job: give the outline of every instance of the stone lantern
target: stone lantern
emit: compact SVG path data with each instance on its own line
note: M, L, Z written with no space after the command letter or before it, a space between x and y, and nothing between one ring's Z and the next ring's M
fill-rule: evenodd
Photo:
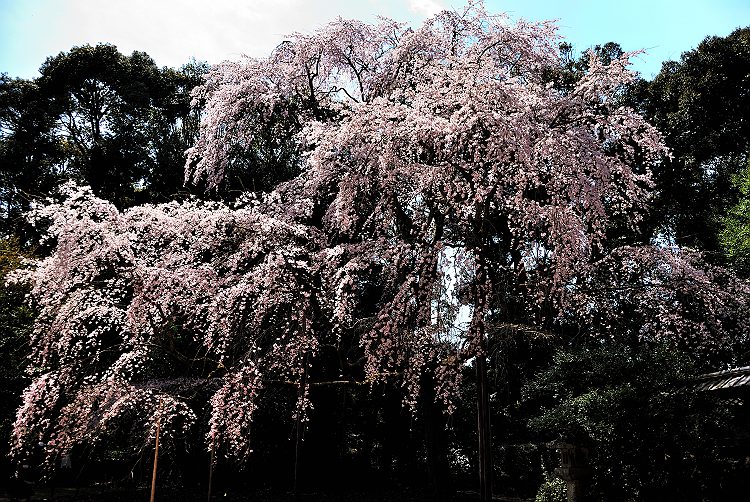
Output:
M589 465L589 449L575 445L564 443L553 445L560 453L561 466L555 469L555 475L567 482L567 498L568 502L585 502L585 488L588 480L591 476L591 469Z

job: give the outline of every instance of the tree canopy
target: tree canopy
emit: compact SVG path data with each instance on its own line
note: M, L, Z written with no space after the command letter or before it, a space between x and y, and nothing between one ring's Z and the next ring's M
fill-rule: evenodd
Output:
M432 460L450 455L467 471L478 450L480 472L490 455L488 405L507 442L556 439L604 446L594 483L603 495L624 483L629 498L657 499L674 488L673 469L709 471L722 462L697 457L703 431L724 434L714 423L735 411L674 390L697 372L747 362L750 286L718 260L718 235L737 272L745 269L747 252L747 148L742 115L746 30L706 41L648 83L629 70L631 54L610 42L576 57L553 23L512 22L472 1L464 11L438 13L416 29L384 18L374 25L340 18L311 33L292 34L267 56L208 66L194 62L177 70L158 68L146 53L121 54L111 45L76 47L47 60L36 80L0 80L0 147L3 232L22 236L2 243L10 256L1 293L13 303L0 317L12 332L0 349L28 336L28 383L13 428L11 451L16 462L42 457L51 470L63 455L107 450L134 459L153 438L158 416L162 451L177 457L218 449L219 457L242 466L258 448L287 450L270 437L294 421L298 444L310 419L325 430L312 439L320 459L330 458L320 445L328 439L362 457L383 423L398 423L398 401L425 434L423 456L434 479L446 472ZM357 411L367 435L332 440L348 409L365 399L383 412ZM467 448L467 430L446 435L445 421L479 424L479 450ZM534 483L524 466L506 443L502 468ZM40 236L38 260L20 260L28 236ZM681 485L680 493L694 495L713 483ZM638 449L648 461L634 468L625 457ZM655 441L652 432L667 423L674 435ZM479 402L479 420L462 409L471 399ZM383 447L382 465L404 465ZM328 415L321 409L342 395L344 404ZM726 95L737 98L702 121ZM661 459L683 449L696 458ZM20 214L29 209L30 226L20 226ZM32 308L19 307L29 287Z
M0 175L2 179L0 183L0 234L19 234L23 226L23 213L29 209L32 201L37 197L49 194L54 190L62 177L60 164L63 157L63 151L54 133L55 125L55 117L50 111L37 83L18 79L12 79L4 74L0 77L0 167Z
M311 405L307 390L316 377L400 381L412 410L426 381L450 412L465 364L486 358L488 345L498 331L581 329L603 334L626 308L658 310L633 336L685 338L697 344L722 343L729 330L745 328L741 321L731 322L737 297L746 293L745 286L706 273L679 252L651 247L611 247L605 238L611 220L636 221L650 184L648 167L662 157L664 148L657 130L614 97L632 78L626 53L605 63L592 53L585 73L569 91L548 85L547 70L562 65L554 23L510 23L475 4L463 13L442 12L414 31L387 19L376 25L338 19L310 35L297 34L263 59L224 64L212 70L199 94L207 100L198 143L189 152L186 175L215 190L231 175L233 146L259 145L266 169L293 150L300 175L268 174L277 184L267 196L241 198L233 204L188 202L136 207L123 212L90 192L70 188L65 201L37 210L37 221L49 221L55 252L30 273L40 311L32 339L32 383L25 392L13 435L16 456L43 440L50 459L78 445L106 437L117 424L135 422L152 435L148 419L162 402L164 431L175 440L196 426L232 456L242 459L250 449L248 430L263 387L285 381L300 387L296 414L303 419ZM141 112L138 92L116 81L92 80L86 94L62 93L63 104L71 108L67 131L84 158L130 117ZM281 127L285 145L267 145L265 127ZM655 291L642 300L612 293L631 288ZM690 313L695 305L712 305L707 321L697 321ZM208 424L197 422L204 413L197 395L211 395ZM128 105L133 111L104 120L104 112ZM45 68L51 80L57 65L75 60L49 61Z

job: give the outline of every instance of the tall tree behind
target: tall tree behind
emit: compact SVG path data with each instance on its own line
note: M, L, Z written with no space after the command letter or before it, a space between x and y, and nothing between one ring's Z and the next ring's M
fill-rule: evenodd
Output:
M644 86L646 91L645 112L664 134L674 156L653 169L658 190L654 213L659 218L654 224L673 236L677 243L711 252L720 251L719 238L722 215L737 201L738 191L731 179L740 173L747 161L750 146L750 28L741 28L726 37L708 37L695 49L684 53L679 62L666 62L655 79Z
M40 68L39 88L50 100L65 154L66 167L83 182L91 185L96 194L114 202L121 207L152 200L164 200L182 187L183 152L195 140L195 113L190 108L190 89L199 82L204 66L194 62L179 71L168 69L160 70L149 56L142 52L134 52L129 56L122 55L113 45L101 45L76 47L49 59Z
M191 105L191 91L202 82L209 68L209 64L194 60L178 69L165 68L161 70L162 83L160 100L162 105L160 109L152 111L147 130L150 163L138 198L138 202L164 202L173 198L175 194L183 190L184 179L185 151L197 141L202 107L200 101L196 102L195 106Z
M746 276L750 276L750 160L743 172L734 178L734 184L740 193L738 202L729 209L722 222L723 226L720 236L722 246L734 268L740 273Z
M28 210L31 199L48 193L59 182L59 178L63 175L60 163L63 153L60 145L54 133L55 117L49 110L48 102L35 82L19 79L13 79L2 73L0 77L0 234L22 234L24 226L22 215L24 211Z

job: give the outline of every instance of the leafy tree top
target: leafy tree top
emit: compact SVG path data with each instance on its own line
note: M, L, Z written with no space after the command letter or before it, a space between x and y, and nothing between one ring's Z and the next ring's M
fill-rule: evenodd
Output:
M644 111L665 136L666 143L672 151L672 157L656 169L654 179L660 189L655 200L655 217L680 245L690 246L712 253L720 251L720 239L721 219L738 198L739 191L731 182L746 166L750 149L750 125L747 119L750 111L750 28L740 28L726 37L708 37L693 50L683 53L679 61L666 62L653 81L645 85Z

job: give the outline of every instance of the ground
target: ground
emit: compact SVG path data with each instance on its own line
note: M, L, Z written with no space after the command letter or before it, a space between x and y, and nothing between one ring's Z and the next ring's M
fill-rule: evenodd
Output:
M412 493L387 492L383 493L361 493L351 492L335 494L319 493L303 493L299 494L260 491L251 493L243 493L221 492L212 497L213 501L230 502L248 501L259 502L420 502L433 501L434 497ZM56 488L53 492L49 487L37 488L30 501L87 502L130 502L136 500L146 501L149 497L149 490L145 487L134 489L117 489L108 484L83 489L67 488ZM162 502L170 501L178 502L206 502L206 493L187 492L176 489L157 489L155 500ZM478 493L462 492L447 500L451 502L474 502L478 500ZM532 502L526 499L498 497L492 499L501 502ZM15 500L6 496L0 496L0 502L9 502Z

